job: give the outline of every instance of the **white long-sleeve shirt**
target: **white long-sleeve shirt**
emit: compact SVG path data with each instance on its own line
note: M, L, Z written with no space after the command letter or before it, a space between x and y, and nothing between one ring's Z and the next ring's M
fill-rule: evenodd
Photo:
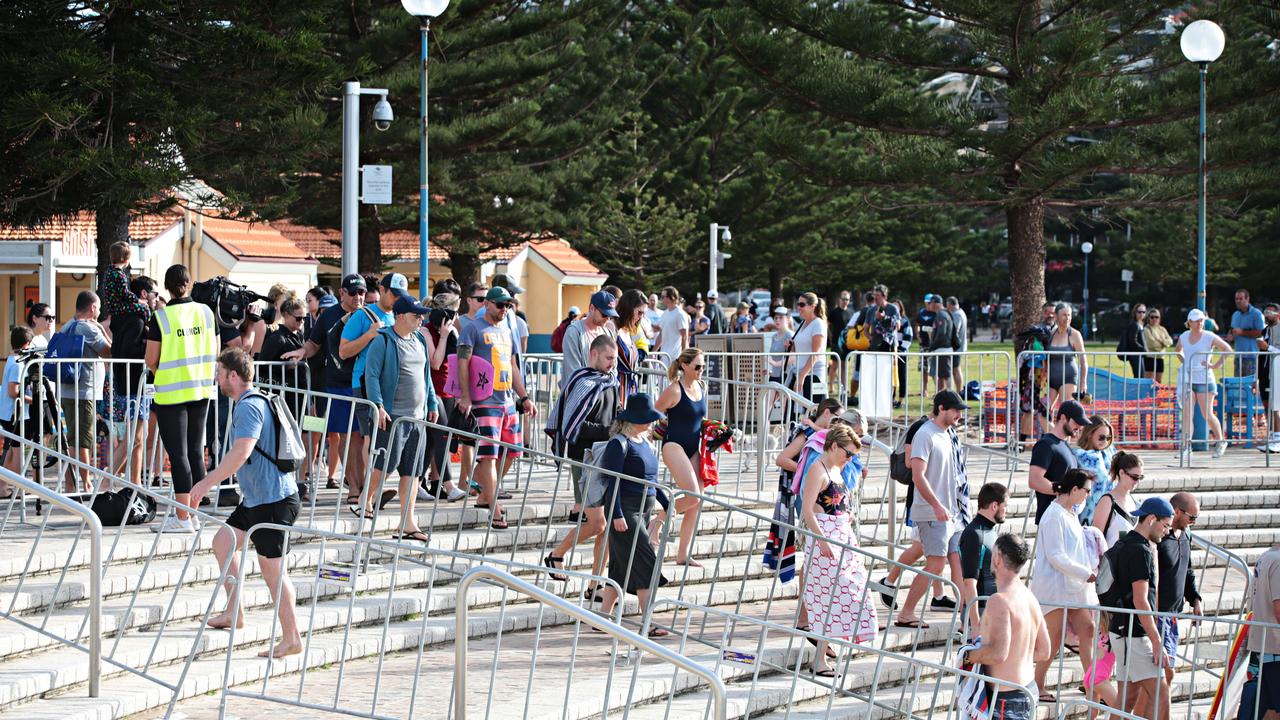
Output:
M1077 517L1057 502L1052 502L1042 518L1037 533L1035 552L1035 564L1029 586L1035 597L1043 603L1097 604L1096 590L1088 580L1093 573L1091 560L1085 541L1083 529Z

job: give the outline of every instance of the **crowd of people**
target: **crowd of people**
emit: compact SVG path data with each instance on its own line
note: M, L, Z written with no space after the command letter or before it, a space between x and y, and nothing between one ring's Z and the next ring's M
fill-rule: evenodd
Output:
M165 534L198 532L197 507L229 479L237 483L240 501L212 545L219 562L231 560L227 607L209 622L214 628L243 624L243 611L233 606L236 551L251 541L280 616L282 638L263 654L279 657L301 651L292 589L283 560L287 531L251 528L264 522L288 528L318 487L311 471L325 469L328 489L343 489L352 515L367 521L399 496L395 539L426 544L431 538L417 522L416 500L455 502L472 496L494 530L508 529L502 481L524 448L524 423L538 422L569 467L574 501L572 530L542 559L553 579L561 579L576 545L595 541L591 573L606 576L645 605L666 581L655 545L665 523L680 519L674 563L699 568L694 542L715 434L708 432L707 361L697 335L754 329L754 308L743 304L728 318L712 294L687 303L673 286L654 294L605 286L556 330L562 365L556 402L542 419L523 377L530 329L518 310L523 288L501 273L488 284L441 281L421 300L411 295L405 275L345 275L336 289L313 287L302 297L280 285L230 327L192 296L192 276L182 264L167 269L162 296L154 279L127 276L128 245L112 247L112 267L96 292L80 292L73 318L48 340L54 320L46 305L31 305L27 325L13 328L0 414L11 433L35 406L18 366L30 353L74 341L84 368L57 384L69 450L91 467L98 415L106 412L123 451L119 467L141 472L142 430L149 422L169 460L176 511L151 529ZM946 354L964 350L972 329L957 300L930 293L913 321L884 285L876 285L856 312L845 292L831 311L814 292L770 309L768 323L785 358L776 375L814 405L792 427L778 457L778 496L764 563L801 587L797 624L815 646L811 670L821 678L839 675L830 638L870 644L879 630L877 596L897 629L926 629L925 612L962 610L970 640L982 639L967 657L1007 683L1045 688L1050 661L1064 643L1074 643L1089 691L1108 705L1151 718L1169 718L1169 692L1179 640L1177 623L1142 613L1202 612L1187 532L1201 512L1190 493L1142 497L1142 458L1116 449L1114 428L1073 399L1087 390L1082 341L1067 306L1046 306L1049 350L1063 350L1048 364L1054 420L1032 448L1028 478L1038 530L1034 549L1015 534L998 532L1008 517L1009 489L993 482L979 487L973 512L964 444L955 427L967 409L962 371ZM923 357L916 368L933 391L930 413L910 423L899 450L909 471L907 517L913 539L886 576L873 582L866 569L873 556L859 548L852 500L864 479L862 414L823 392L830 348L906 351L916 339L935 358ZM1208 349L1270 348L1277 338L1274 307L1254 317L1246 292L1233 327L1234 347L1205 329L1203 313L1192 311L1176 345L1189 357ZM279 455L283 427L273 398L253 385L264 371L273 383L317 390L292 412L325 419L296 468ZM1253 601L1260 620L1280 617L1279 545L1259 561L1260 588ZM1139 307L1127 341L1172 347L1155 314ZM641 391L638 370L649 355L663 359L668 384L655 397ZM1001 690L1005 718L1028 717L1032 698ZM607 612L619 599L611 585L587 588ZM68 491L92 492L87 471L66 477ZM1197 402L1212 395L1211 366L1209 379L1191 379ZM900 603L898 584L906 569L922 560ZM1164 368L1142 356L1136 369L1158 378ZM960 597L945 597L937 577L950 577ZM111 373L95 359L135 360ZM1251 357L1235 357L1240 371L1259 372ZM225 443L209 438L211 427L230 427ZM1026 586L1020 578L1034 555L1035 572ZM5 466L16 471L19 453L6 451ZM910 370L902 360L896 367L901 389ZM664 465L672 482L658 483Z

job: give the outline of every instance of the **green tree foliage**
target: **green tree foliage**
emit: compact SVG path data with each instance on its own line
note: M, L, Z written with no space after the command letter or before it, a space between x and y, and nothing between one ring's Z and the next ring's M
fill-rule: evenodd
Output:
M129 214L163 208L177 201L171 191L201 179L225 194L204 199L237 214L277 213L295 194L294 178L303 171L323 118L315 109L315 90L330 70L311 14L294 3L272 1L132 2L34 0L0 4L0 155L0 222L31 225L84 210L96 211L100 267L106 266L106 248L115 240L126 239Z
M938 194L919 203L918 208L952 204L1004 213L1008 233L1007 254L1018 328L1031 324L1044 297L1045 212L1067 216L1095 207L1164 207L1186 212L1193 195L1196 70L1179 56L1176 30L1159 4L1131 2L937 0L926 4L888 0L814 4L800 0L751 0L729 4L710 0L695 5L710 16L743 65L791 104L822 114L836 128L858 128L865 153L853 162L842 156L823 158L804 136L794 139L784 156L821 171L829 183L868 189L928 188ZM1216 166L1238 170L1215 187L1221 198L1244 192L1259 180L1256 164L1275 156L1274 112L1280 71L1267 46L1275 38L1273 14L1254 3L1226 0L1198 10L1222 23L1231 41L1213 71L1210 99L1216 134L1229 138L1213 146Z

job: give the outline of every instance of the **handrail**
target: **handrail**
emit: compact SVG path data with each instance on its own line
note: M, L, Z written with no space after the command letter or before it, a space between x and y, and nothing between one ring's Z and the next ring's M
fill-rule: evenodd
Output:
M705 680L710 688L713 700L713 713L709 716L718 720L725 720L727 716L726 689L723 682L716 673L648 639L606 620L592 611L583 609L559 597L509 574L487 566L481 565L467 572L460 581L457 591L455 634L454 720L466 720L466 690L468 634L468 607L467 598L471 585L483 579L526 595L569 615L575 619L636 648L651 653L684 670Z
M1202 537L1197 533L1188 531L1191 543L1201 546L1207 552L1225 561L1229 565L1241 571L1245 581L1245 588L1242 597L1250 599L1253 586L1253 574L1248 565L1240 556L1224 547Z
M100 691L102 628L102 525L96 514L88 507L0 466L0 475L7 484L20 488L50 503L81 517L89 528L91 534L90 553L89 656L88 695L92 698L99 698Z

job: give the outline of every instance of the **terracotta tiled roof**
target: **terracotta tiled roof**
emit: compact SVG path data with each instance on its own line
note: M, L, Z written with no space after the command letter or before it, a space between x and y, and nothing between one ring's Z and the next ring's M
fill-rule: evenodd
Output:
M296 224L288 220L274 221L271 226L316 258L339 258L341 254L341 231L334 229L328 229ZM406 262L416 262L419 256L419 236L416 231L406 230L384 231L381 236L382 256ZM509 261L522 249L523 244L486 251L481 256L484 261L496 260ZM448 259L448 254L438 242L432 242L428 249L428 259L433 262L440 262Z
M204 218L202 231L229 252L240 259L267 259L296 262L312 260L311 255L305 251L275 228L264 222L250 223L236 220L217 218Z
M69 234L87 234L91 237L96 237L95 213L91 211L82 211L64 220L54 220L39 226L0 226L0 241L61 241ZM161 213L135 216L130 222L129 233L134 242L145 242L159 235L181 220L181 211L175 208Z
M607 277L604 273L576 250L565 240L557 238L530 241L531 248L566 275L582 276Z

